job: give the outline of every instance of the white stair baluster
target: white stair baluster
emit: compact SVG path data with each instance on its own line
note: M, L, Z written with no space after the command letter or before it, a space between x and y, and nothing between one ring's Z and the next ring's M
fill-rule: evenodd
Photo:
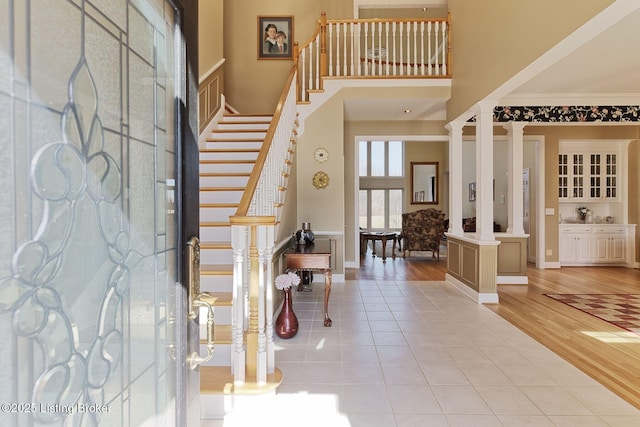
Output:
M432 38L432 22L428 22L427 27L428 49L428 75L432 75L433 71L432 66L432 47L433 43Z
M447 45L448 43L446 31L447 27L447 23L446 22L442 22L442 61L441 60L442 65L441 74L443 75L447 75L447 65L446 60L448 50Z
M328 69L328 76L333 76L333 27L332 23L327 25L328 38L328 42L329 46L328 53L329 60ZM339 44L336 45L337 53L337 58L339 58Z

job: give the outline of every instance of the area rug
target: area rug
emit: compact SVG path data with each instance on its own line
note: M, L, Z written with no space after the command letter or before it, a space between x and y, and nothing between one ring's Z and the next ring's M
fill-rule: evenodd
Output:
M634 294L544 294L547 296L593 316L636 334L640 336L640 295Z

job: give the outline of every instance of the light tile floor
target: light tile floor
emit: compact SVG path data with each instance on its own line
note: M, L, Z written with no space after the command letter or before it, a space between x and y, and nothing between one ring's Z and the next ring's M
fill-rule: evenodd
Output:
M563 426L640 426L640 411L623 400L485 307L478 304L443 282L348 281L333 284L329 311L334 327L324 328L322 312L323 284L313 283L311 292L294 292L293 308L300 322L299 334L288 340L277 339L276 366L283 371L284 379L276 394L262 399L244 401L223 421L203 420L203 427L259 425L353 427L470 426Z

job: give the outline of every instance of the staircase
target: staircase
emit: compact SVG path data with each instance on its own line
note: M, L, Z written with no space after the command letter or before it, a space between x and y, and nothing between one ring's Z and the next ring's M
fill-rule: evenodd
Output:
M218 418L225 413L224 396L263 393L274 390L281 380L279 370L269 378L266 385L257 385L248 381L241 385L234 384L232 349L233 252L231 242L231 226L229 217L236 213L272 119L271 115L255 115L225 114L212 131L200 151L200 270L201 292L211 292L217 298L214 304L215 318L215 350L212 359L200 367L203 418ZM201 354L206 354L205 340L201 338ZM200 337L205 337L203 324Z

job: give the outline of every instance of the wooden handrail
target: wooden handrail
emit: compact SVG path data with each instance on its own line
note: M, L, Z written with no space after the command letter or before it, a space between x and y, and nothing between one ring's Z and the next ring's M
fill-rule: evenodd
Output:
M296 72L295 64L291 70L283 89L270 124L265 136L264 142L259 152L255 163L247 183L246 188L239 203L238 209L236 211L235 216L247 216L258 183L274 137L277 126L281 116L283 107L285 103L289 90Z

